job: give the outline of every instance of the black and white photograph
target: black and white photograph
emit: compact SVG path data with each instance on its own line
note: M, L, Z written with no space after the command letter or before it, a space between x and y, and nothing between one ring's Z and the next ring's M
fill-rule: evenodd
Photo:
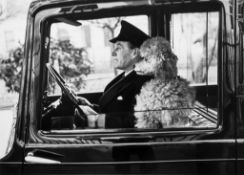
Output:
M76 175L115 174L126 175L153 174L168 175L244 175L244 169L244 0L13 0L0 0L0 148L0 175Z

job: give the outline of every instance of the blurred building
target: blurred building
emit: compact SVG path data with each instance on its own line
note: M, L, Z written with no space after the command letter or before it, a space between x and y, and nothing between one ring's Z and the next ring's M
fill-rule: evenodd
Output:
M0 0L0 47L0 57L4 58L8 57L8 55L9 51L24 43L27 12L29 5L32 0L17 0L13 1L7 0Z
M9 51L17 47L21 44L24 44L25 33L27 14L28 9L29 5L32 0L13 0L15 1L7 0L0 0L0 59L4 59L8 58L9 54ZM8 93L3 80L0 80L0 106L7 106L16 103L18 98L18 94L16 93Z

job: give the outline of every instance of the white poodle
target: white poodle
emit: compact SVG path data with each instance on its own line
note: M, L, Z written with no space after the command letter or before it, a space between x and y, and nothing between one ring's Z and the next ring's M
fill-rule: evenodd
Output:
M136 96L136 104L134 108L135 110L136 124L134 125L138 128L152 128L179 127L188 126L192 124L188 116L189 116L192 110L194 103L194 91L188 86L188 82L184 79L178 76L177 75L177 58L171 50L170 45L168 41L162 37L155 37L147 40L143 43L140 49L140 53L143 58L136 66L135 69L138 74L145 75L154 75L154 78L144 84L142 87L140 94Z

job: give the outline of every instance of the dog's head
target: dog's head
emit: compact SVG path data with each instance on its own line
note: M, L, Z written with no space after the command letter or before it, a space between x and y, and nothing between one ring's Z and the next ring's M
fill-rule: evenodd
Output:
M170 45L168 41L162 37L154 37L147 40L141 45L140 52L142 59L136 65L135 71L136 70L138 74L149 75L154 75L155 77L159 77L163 79L164 80L169 80L176 77L177 75L177 65L176 67L177 62L177 58L172 51Z

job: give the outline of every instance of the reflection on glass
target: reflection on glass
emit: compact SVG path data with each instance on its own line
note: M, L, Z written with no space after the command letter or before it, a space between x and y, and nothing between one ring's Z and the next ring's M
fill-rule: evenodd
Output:
M174 51L179 58L178 63L178 70L180 75L185 78L192 83L217 84L217 59L218 27L218 23L219 17L218 13L214 12L210 12L208 13L192 13L176 14L172 15L171 28L171 41L172 47Z

